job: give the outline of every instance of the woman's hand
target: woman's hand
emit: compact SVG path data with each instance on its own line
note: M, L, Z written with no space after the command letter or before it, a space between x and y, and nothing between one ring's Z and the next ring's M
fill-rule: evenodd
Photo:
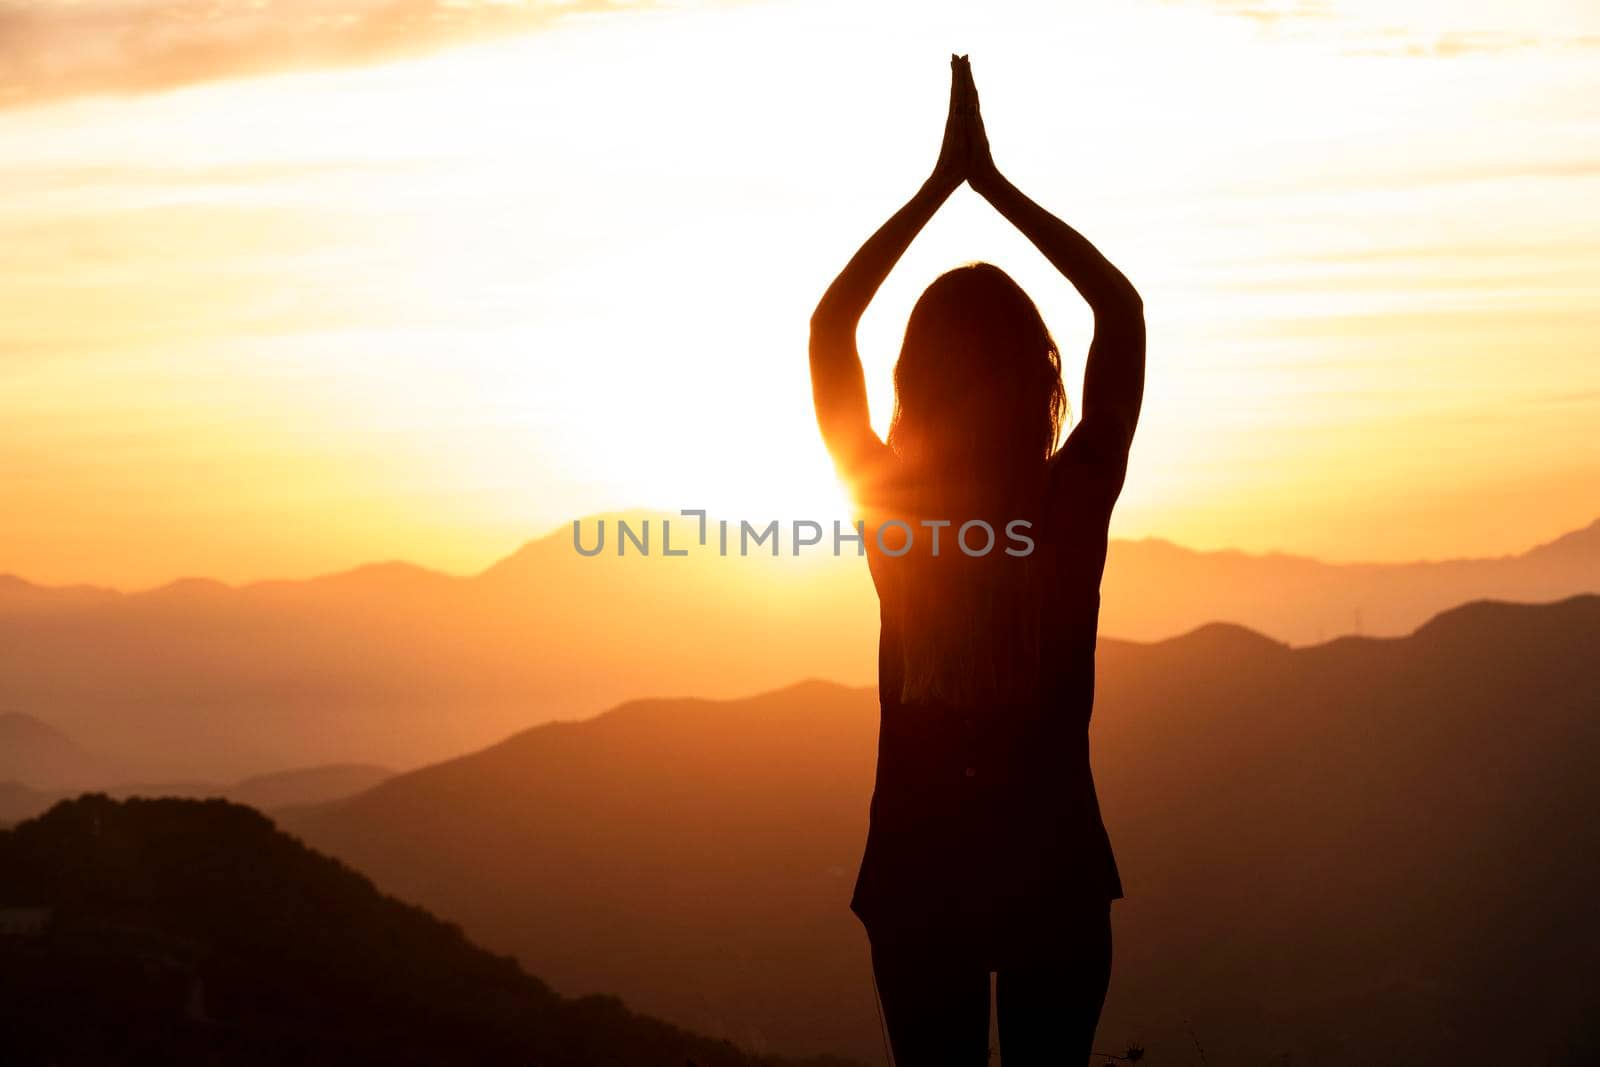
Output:
M999 174L991 155L968 56L953 55L951 59L952 80L949 107L943 143L929 183L940 193L950 193L966 180L980 193L993 186Z
M960 83L959 90L952 93L960 98L962 131L960 135L965 157L965 177L974 190L981 194L993 187L1000 174L993 160L979 106L979 101L968 56L960 56L955 68L955 75Z
M970 83L970 77L963 77L964 58L951 54L951 91L943 142L929 182L939 193L953 192L968 178L968 143L969 135L965 106L966 85Z

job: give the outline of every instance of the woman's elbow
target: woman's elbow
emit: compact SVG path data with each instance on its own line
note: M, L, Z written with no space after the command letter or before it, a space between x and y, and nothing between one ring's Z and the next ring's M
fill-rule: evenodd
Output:
M836 346L842 342L853 341L856 322L852 320L844 313L830 307L819 307L811 316L809 322L809 336L813 349L819 345Z
M1123 284L1119 286L1113 301L1114 313L1119 317L1132 322L1137 322L1142 328L1144 317L1143 298L1135 287L1124 279Z
M1125 293L1120 293L1114 298L1100 302L1093 309L1097 336L1117 337L1125 340L1142 339L1145 333L1145 321L1143 305L1138 293L1130 287Z
M1144 317L1143 300L1137 289L1124 277L1118 274L1091 295L1090 303L1097 325L1109 325L1138 326L1142 328Z

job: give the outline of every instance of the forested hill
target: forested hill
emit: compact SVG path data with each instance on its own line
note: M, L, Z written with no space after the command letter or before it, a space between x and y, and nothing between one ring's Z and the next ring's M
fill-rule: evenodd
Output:
M513 962L470 944L458 928L376 890L368 879L284 834L257 811L223 801L114 799L86 794L0 835L0 1062L16 1067L38 1064L417 1064L537 1064L543 1067L630 1065L745 1067L799 1063L749 1055L730 1045L631 1012L613 997L562 998ZM809 1067L846 1062L815 1059Z

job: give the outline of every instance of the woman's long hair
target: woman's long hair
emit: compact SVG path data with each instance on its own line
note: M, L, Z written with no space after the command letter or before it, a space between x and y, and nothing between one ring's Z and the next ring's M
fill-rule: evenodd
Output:
M916 549L898 561L897 603L903 659L902 702L935 701L958 706L1024 701L1034 694L1039 676L1040 559L1007 554L1006 524L1020 518L1032 522L1036 547L1049 459L1055 452L1067 413L1059 350L1034 303L1010 276L992 264L975 261L947 271L930 284L913 307L894 374L896 401L888 439L908 477L907 518L918 535ZM968 555L956 540L960 525L976 518L989 523L996 540L986 555ZM946 520L936 558L923 519ZM983 547L987 536L977 527L968 542L974 551Z

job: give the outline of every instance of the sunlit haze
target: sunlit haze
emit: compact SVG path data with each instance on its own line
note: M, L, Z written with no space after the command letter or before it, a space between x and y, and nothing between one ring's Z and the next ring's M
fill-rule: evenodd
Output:
M620 508L702 508L751 519L833 517L843 500L814 425L805 349L809 311L851 253L925 178L939 147L952 51L971 54L997 163L1018 186L1092 238L1143 292L1150 330L1146 405L1113 535L1349 560L1501 555L1552 538L1600 515L1600 319L1593 296L1600 281L1600 9L1582 3L834 3L758 1L577 10L388 50L247 62L137 84L63 37L56 67L37 56L0 114L0 320L6 324L0 367L0 569L35 581L144 587L193 573L231 581L318 573L387 558L469 573L575 516ZM972 258L998 262L1032 293L1063 348L1076 411L1090 318L1069 286L976 195L963 188L918 239L879 295L859 332L876 422L886 428L897 343L913 299L940 270Z

